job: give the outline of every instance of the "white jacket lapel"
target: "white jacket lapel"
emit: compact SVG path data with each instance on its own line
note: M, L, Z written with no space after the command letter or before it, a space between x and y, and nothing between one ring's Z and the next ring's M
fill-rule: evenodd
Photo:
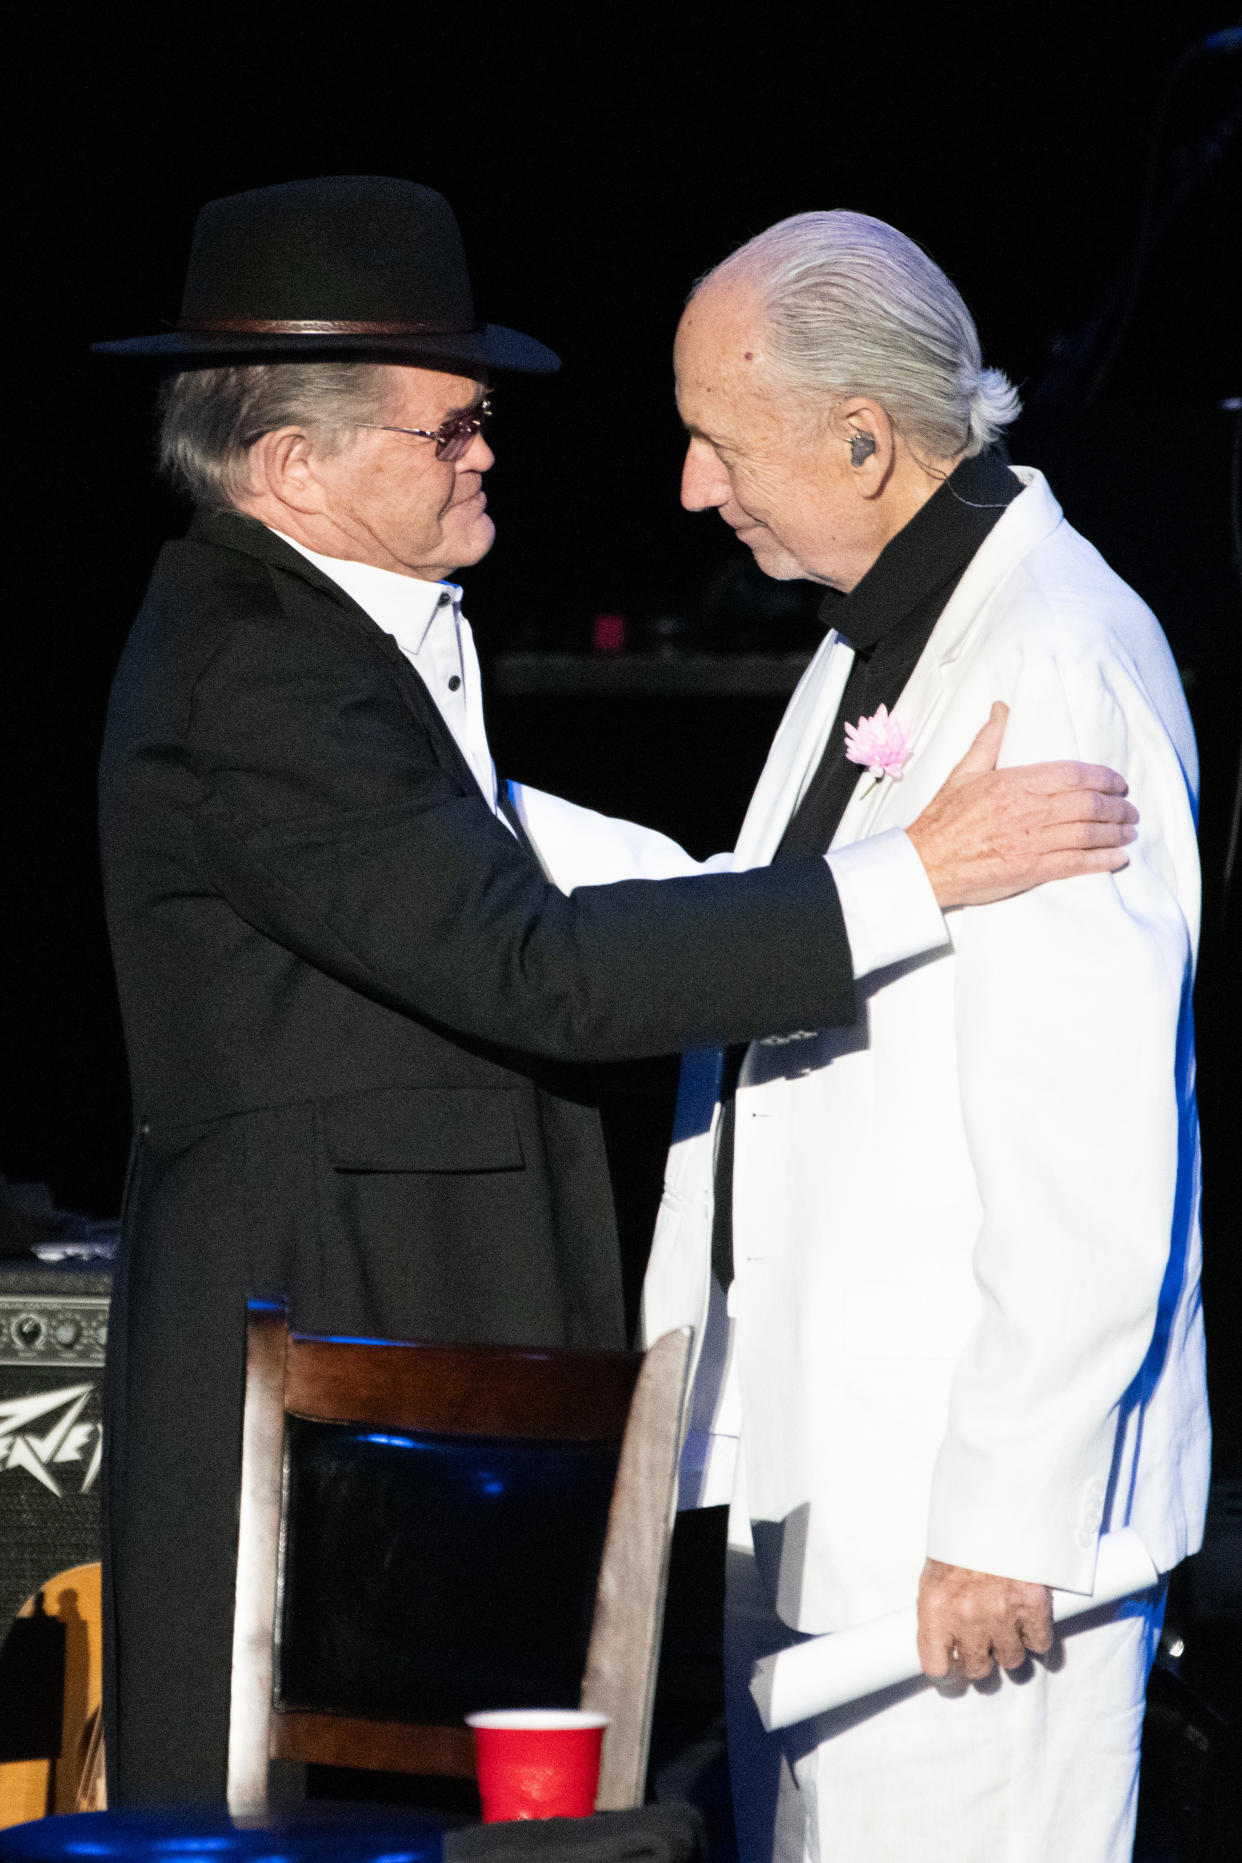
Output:
M733 867L738 871L768 864L806 787L817 768L835 718L854 657L853 649L831 630L807 668L785 712L749 806L734 853Z
M927 741L946 694L945 673L951 660L936 650L938 629L949 616L958 596L954 595L892 712L908 731L908 765L917 758L921 744ZM882 819L900 799L904 786L887 775L878 777L861 769L857 785L842 815L831 843L832 847L845 846L892 824Z

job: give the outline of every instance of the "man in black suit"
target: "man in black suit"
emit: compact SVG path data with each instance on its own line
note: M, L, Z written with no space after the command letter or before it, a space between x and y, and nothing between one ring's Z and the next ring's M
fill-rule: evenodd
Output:
M210 204L199 219L180 326L171 334L100 347L169 360L163 456L200 506L187 538L164 549L113 686L101 775L102 838L109 918L129 1053L136 1122L107 1374L107 1731L114 1802L216 1800L224 1788L246 1296L280 1295L301 1327L417 1338L623 1345L614 1220L589 1065L852 1019L853 973L941 941L940 906L999 896L1047 878L1121 865L1134 814L1109 771L993 772L999 722L892 856L910 919L869 931L848 898L875 882L834 873L819 856L760 873L585 888L567 897L547 883L487 757L473 651L450 575L484 555L493 537L483 488L487 371L557 367L541 344L475 319L455 221L441 197L403 182L353 176L266 189Z

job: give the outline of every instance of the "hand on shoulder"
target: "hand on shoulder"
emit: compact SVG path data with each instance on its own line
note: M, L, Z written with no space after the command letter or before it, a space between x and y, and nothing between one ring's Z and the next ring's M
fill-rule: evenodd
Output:
M1135 839L1138 812L1127 799L1125 778L1106 767L1074 762L1054 762L998 769L996 765L1008 717L1008 707L998 700L972 746L907 832L926 870L941 908L988 904L1052 880L1118 870L1128 864L1127 845Z

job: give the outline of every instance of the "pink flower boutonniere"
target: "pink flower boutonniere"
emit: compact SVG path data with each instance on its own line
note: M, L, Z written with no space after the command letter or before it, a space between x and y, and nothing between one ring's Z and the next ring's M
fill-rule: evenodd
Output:
M901 780L904 766L909 754L909 735L905 727L882 704L871 717L860 719L857 726L845 724L846 760L865 766L877 779L887 775L896 781Z

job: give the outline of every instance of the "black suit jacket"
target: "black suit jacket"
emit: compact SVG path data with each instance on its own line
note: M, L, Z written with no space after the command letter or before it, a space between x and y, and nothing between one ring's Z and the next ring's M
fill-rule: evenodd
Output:
M303 1328L425 1338L622 1345L618 1256L605 1160L587 1065L853 1018L850 958L831 876L819 857L756 874L590 888L566 897L546 883L532 854L492 814L429 694L397 647L337 586L261 525L234 514L200 514L185 541L165 547L115 678L101 767L101 829L108 913L130 1062L136 1131L108 1368L108 1477L113 1785L123 1798L217 1795L224 1763L245 1297L280 1294ZM169 1731L169 1676L196 1674L196 1726ZM192 1547L196 1597L188 1617L169 1583Z

